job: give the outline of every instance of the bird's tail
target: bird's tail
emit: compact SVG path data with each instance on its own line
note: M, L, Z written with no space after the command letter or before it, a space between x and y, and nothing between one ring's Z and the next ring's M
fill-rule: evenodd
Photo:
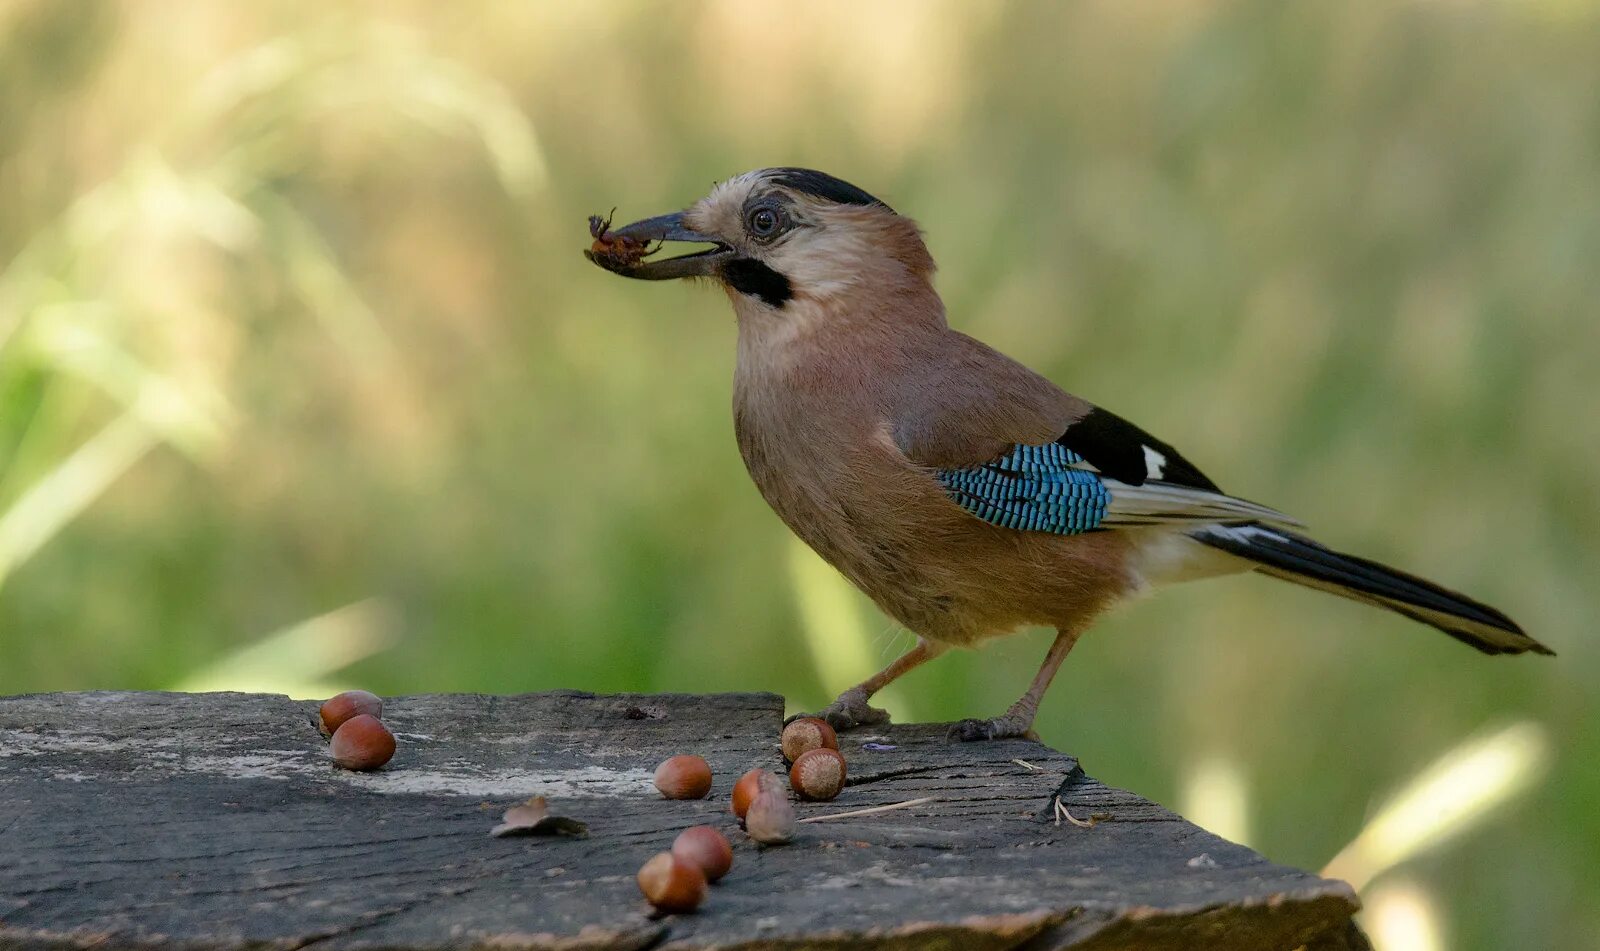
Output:
M1534 652L1549 655L1555 652L1524 633L1518 625L1500 611L1425 580L1369 560L1333 551L1302 535L1256 523L1232 525L1212 525L1190 531L1192 539L1254 563L1260 571L1282 579L1388 609L1434 627L1486 654Z

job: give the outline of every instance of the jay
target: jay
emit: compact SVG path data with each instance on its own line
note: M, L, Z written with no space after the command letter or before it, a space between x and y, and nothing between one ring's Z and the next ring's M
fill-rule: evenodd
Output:
M607 231L596 219L592 261L620 275L637 279L709 278L725 289L738 323L733 423L743 460L760 493L790 529L917 637L916 645L880 672L845 691L820 714L838 729L888 721L868 700L886 684L953 647L971 647L1031 624L1051 626L1057 635L1028 691L1000 717L960 721L951 732L964 740L1028 736L1046 688L1075 643L1096 617L1118 603L1172 582L1253 571L1391 610L1431 626L1486 654L1553 653L1500 611L1409 573L1330 549L1296 531L1300 524L1280 512L1226 493L1171 446L1124 419L1066 392L1013 359L950 327L932 280L935 265L915 223L856 186L816 170L784 167L753 171L721 183L690 208ZM709 248L675 257L656 257L665 242L701 242Z

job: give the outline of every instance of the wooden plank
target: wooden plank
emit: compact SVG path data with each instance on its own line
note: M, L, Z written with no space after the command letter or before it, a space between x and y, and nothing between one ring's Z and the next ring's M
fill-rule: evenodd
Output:
M924 806L851 820L806 824L794 845L761 849L738 833L725 807L732 781L753 765L783 768L776 746L784 704L772 694L598 696L564 691L516 696L432 695L390 699L384 718L399 737L400 753L381 773L353 774L331 767L312 703L265 695L125 693L51 694L0 699L0 947L369 948L974 948L1360 948L1365 944L1349 920L1358 903L1347 885L1281 866L1194 826L1161 807L1086 777L1074 759L1032 742L951 743L939 725L897 726L843 737L852 785L832 804L800 804L801 817L932 796ZM653 918L633 883L636 868L686 826L717 824L735 844L735 868L696 915ZM548 795L560 811L590 823L585 839L491 838L487 833L507 805L534 794ZM717 775L710 800L664 802L649 783L656 762L680 751L705 755ZM1074 817L1111 816L1088 830L1055 819L1056 794Z

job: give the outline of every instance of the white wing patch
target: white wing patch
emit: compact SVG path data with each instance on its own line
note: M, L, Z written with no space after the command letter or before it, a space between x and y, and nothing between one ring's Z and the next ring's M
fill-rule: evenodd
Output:
M1148 445L1141 445L1147 472L1145 476L1149 479L1162 479L1167 462L1166 456Z

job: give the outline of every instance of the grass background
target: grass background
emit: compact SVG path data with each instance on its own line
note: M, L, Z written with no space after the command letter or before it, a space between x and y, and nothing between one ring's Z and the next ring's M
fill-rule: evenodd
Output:
M564 4L13 2L0 20L0 692L253 685L312 691L356 683L378 691L773 690L812 708L911 641L796 547L747 481L730 433L733 321L716 291L610 280L582 260L586 215L616 207L623 221L683 207L719 178L767 164L810 164L862 185L925 226L953 323L1174 443L1226 488L1301 516L1325 542L1419 571L1503 607L1562 656L1488 659L1402 619L1251 577L1179 589L1110 617L1078 647L1041 712L1040 732L1104 779L1181 808L1283 862L1319 868L1358 834L1384 797L1468 738L1509 722L1531 727L1551 765L1457 836L1376 875L1368 902L1399 895L1397 925L1367 917L1379 939L1401 947L1406 921L1458 949L1577 946L1600 931L1597 607L1600 456L1600 8L1579 0L1299 3ZM889 697L897 716L940 719L998 712L1024 688L1049 639L1037 631L918 670Z

